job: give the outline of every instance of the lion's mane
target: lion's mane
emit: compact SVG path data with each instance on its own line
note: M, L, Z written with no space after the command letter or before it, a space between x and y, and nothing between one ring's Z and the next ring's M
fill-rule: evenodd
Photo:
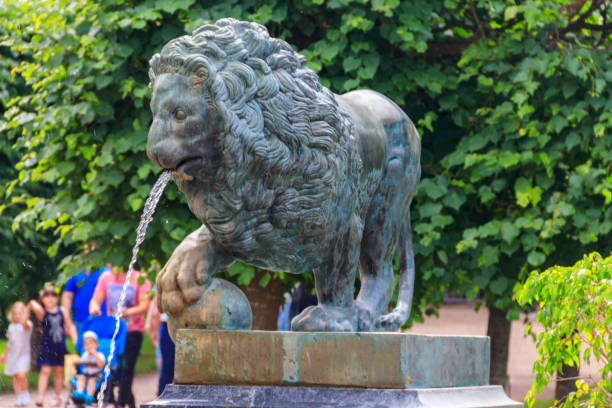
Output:
M354 127L351 120L339 108L333 94L319 82L317 75L307 67L305 57L297 53L284 41L271 37L262 25L228 18L196 29L191 35L172 40L150 60L150 80L152 90L156 76L166 73L186 75L207 96L209 106L220 116L223 127L220 141L223 152L223 164L216 175L214 192L203 198L206 202L202 209L191 207L221 242L230 248L238 249L250 261L257 265L256 248L274 246L284 251L291 251L299 243L302 251L294 256L298 264L321 250L316 248L316 237L331 227L327 220L339 218L330 214L340 204L350 213L353 206L362 207L359 203L342 203L343 196L350 197L362 167L361 158L349 139L354 137Z

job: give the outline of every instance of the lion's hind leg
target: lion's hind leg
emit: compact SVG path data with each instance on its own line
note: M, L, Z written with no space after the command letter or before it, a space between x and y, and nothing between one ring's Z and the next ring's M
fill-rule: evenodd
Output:
M410 205L420 174L419 159L413 144L419 139L414 126L407 120L387 126L388 146L387 160L382 179L368 209L361 246L361 253L359 263L361 287L355 306L356 325L359 331L382 330L397 330L408 318L412 293L412 285L414 277L414 264L412 252L410 224ZM382 316L386 312L393 293L393 278L392 261L397 243L404 271L412 271L412 278L403 272L400 278L400 286L398 306L391 314Z
M412 246L412 237L410 216L410 212L408 207L407 214L403 219L398 241L398 251L400 267L400 276L398 300L397 304L392 312L378 317L375 323L375 327L377 331L395 331L401 328L408 319L410 315L414 288L415 268L413 251Z
M393 293L393 276L392 261L397 240L401 215L400 209L403 200L398 198L398 189L403 177L403 162L399 159L392 159L388 164L382 181L373 199L367 214L361 246L361 251L359 263L361 286L354 308L357 331L373 331L375 327L375 320L386 310Z

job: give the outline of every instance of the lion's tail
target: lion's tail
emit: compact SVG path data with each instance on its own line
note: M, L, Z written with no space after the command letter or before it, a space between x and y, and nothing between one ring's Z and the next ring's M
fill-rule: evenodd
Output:
M375 324L376 330L391 331L398 331L408 319L410 315L414 289L415 268L413 251L412 246L412 236L410 219L409 214L403 221L398 240L398 246L400 269L400 274L397 304L393 311L378 318Z
M410 203L411 202L421 175L420 156L420 137L413 123L404 112L405 119L407 143L411 150L410 164L407 170L410 193L405 213L402 218L397 245L398 249L400 275L398 293L398 300L395 308L391 313L400 316L401 322L395 330L399 329L408 319L410 315L414 291L415 268L412 238Z
M414 290L415 269L414 256L412 242L412 235L410 214L403 219L398 241L398 251L400 268L400 276L398 294L398 301L395 309L402 312L407 320L410 314Z

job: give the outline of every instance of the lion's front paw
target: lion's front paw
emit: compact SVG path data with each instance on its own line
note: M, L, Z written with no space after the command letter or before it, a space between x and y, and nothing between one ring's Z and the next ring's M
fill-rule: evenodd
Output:
M291 331L307 331L311 332L318 331L354 331L351 315L351 310L348 308L343 308L321 305L311 306L305 309L298 315L291 320Z
M359 331L366 332L373 331L374 327L374 320L375 316L371 309L365 304L359 301L355 301L354 306L354 317L356 330Z
M409 316L407 315L410 313L395 309L390 313L381 316L376 320L375 324L376 330L381 331L396 331L400 329L407 320Z
M201 252L193 249L184 250L179 246L159 274L156 280L158 295L158 307L161 311L176 315L180 313L184 308L198 300L204 291L209 280L207 263L202 257Z

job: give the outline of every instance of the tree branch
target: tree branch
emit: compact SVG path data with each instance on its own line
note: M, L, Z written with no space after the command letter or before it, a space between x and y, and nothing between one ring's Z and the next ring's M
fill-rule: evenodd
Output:
M437 177L441 175L430 165L428 164L422 164L421 167L425 170L426 170L433 175Z
M593 0L590 7L585 13L581 14L579 18L575 21L569 24L559 32L563 34L580 28L583 28L585 24L585 20L602 4L604 0Z
M474 27L465 23L466 22L459 21L455 21L457 22L453 22L449 23L442 27L436 27L431 29L432 33L439 33L443 32L447 30L451 30L452 28L459 27L463 28L467 30L474 30Z
M439 42L432 42L428 43L428 48L425 54L428 57L433 57L455 55L459 55L470 45L475 42L480 38L477 34L467 39L462 40Z
M612 29L612 23L610 23L603 25L597 25L588 23L584 23L581 27L582 28L586 28L593 31L599 31L603 32Z
M476 12L473 2L473 0L469 0L471 1L469 2L472 15L480 33L481 38L486 38L485 32L482 24Z

